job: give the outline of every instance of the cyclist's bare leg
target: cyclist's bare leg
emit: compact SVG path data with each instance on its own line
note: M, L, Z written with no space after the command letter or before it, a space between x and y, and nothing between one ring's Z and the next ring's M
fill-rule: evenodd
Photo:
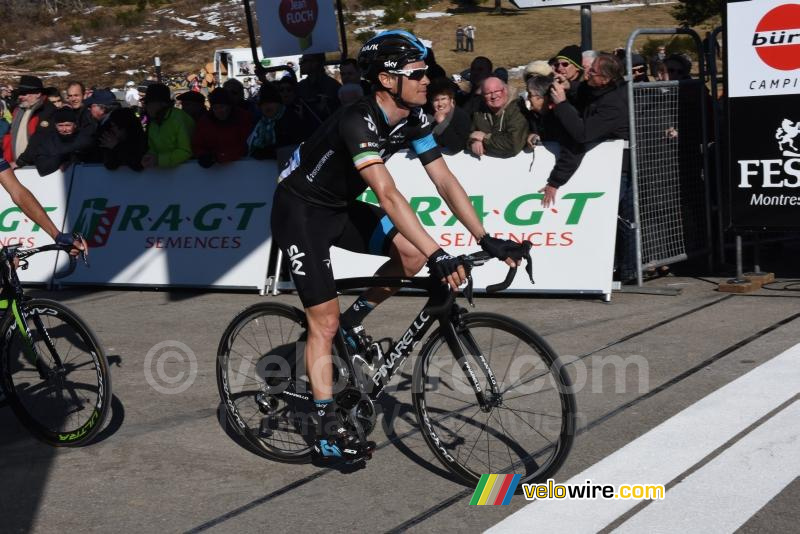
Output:
M307 371L311 382L313 397L317 400L333 399L332 341L338 330L339 324L339 300L335 298L325 302L305 309L308 322L308 336L305 349L305 359Z
M398 232L392 240L389 251L390 259L377 270L375 276L399 277L416 275L426 263L426 256ZM393 294L400 288L380 287L366 289L361 295L375 307Z

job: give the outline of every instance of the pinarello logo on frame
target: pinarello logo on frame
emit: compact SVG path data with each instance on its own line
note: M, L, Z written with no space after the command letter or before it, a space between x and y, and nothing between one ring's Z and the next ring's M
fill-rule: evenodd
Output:
M766 13L757 26L752 43L758 55L764 63L775 69L786 71L800 69L800 4L784 4L773 9Z

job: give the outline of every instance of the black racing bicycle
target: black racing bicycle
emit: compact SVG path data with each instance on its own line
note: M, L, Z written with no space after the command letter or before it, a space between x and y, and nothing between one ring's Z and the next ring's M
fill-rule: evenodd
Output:
M545 340L519 321L493 313L471 313L456 303L456 294L431 277L396 278L370 277L337 280L338 291L369 287L397 287L424 290L429 296L426 305L399 339L374 341L362 331L354 349L341 332L334 341L335 396L341 421L364 439L377 426L377 405L388 384L430 329L437 325L422 346L413 369L412 396L418 427L431 451L464 484L475 485L483 473L519 473L523 483L549 479L565 461L575 436L576 404L569 377L561 361ZM307 318L301 309L278 303L257 303L238 314L227 328L219 344L217 364L218 389L230 425L241 435L249 448L269 459L297 463L311 461L311 445L305 429L313 401L303 360ZM481 252L461 257L469 278L462 294L473 305L471 269L487 262L491 257ZM508 288L517 269L511 268L505 282L486 288L490 292ZM530 255L526 267L531 275Z
M62 304L48 299L31 298L25 295L14 265L18 262L21 269L26 269L30 256L47 251L70 251L71 245L50 244L42 247L23 249L16 245L0 248L0 281L2 288L0 295L0 309L4 314L0 323L0 389L20 422L37 438L53 446L81 446L91 441L102 427L109 411L111 396L110 375L105 355L93 332L79 316ZM69 268L65 272L57 274L57 278L68 276L75 268L78 259L70 256Z

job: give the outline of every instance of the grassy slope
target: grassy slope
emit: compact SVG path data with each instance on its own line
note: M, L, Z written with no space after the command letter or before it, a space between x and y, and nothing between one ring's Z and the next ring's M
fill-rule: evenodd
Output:
M236 31L222 31L217 27L200 25L197 29L215 30L222 38L208 41L188 40L172 35L171 30L187 28L164 17L149 13L144 26L129 30L111 25L83 29L85 42L100 37L105 40L92 49L93 55L62 54L50 51L29 52L14 58L0 59L0 80L11 81L22 72L57 70L70 71L70 77L85 80L91 85L121 85L127 78L142 79L144 72L131 76L123 72L129 69L149 69L154 55L160 55L166 72L182 72L197 71L210 60L214 49L247 45L243 11L240 3L233 1L226 10L226 19L235 23ZM499 66L512 67L522 65L533 59L547 59L565 45L580 42L580 16L578 11L556 8L519 11L504 1L504 14L495 14L490 10L491 1L472 11L460 10L455 2L444 1L432 4L431 11L450 11L454 16L420 20L396 25L416 32L422 37L433 41L438 60L450 74L465 69L474 55L487 55ZM653 6L593 14L594 48L609 50L623 45L631 31L638 27L675 27L675 22L670 13L670 6ZM32 36L19 41L9 38L1 54L10 50L17 53L34 47L68 39L76 19L74 15L65 17L49 28L38 27L27 34ZM453 50L455 29L458 24L472 24L476 26L476 54L457 53ZM186 17L199 12L199 7L211 2L195 0L180 0L172 5L176 15ZM352 34L347 37L350 55L356 54L360 44ZM125 35L143 35L143 39L121 42L118 37ZM143 30L164 29L165 33L154 35L141 34Z

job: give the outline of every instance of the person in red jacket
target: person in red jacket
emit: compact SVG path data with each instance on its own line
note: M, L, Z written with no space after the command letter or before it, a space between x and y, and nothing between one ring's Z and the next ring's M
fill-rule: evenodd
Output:
M235 105L231 97L227 91L221 88L217 88L209 96L210 112L199 119L192 140L192 147L193 153L202 167L207 168L216 163L225 163L239 160L247 155L247 140L253 127L253 121L251 115L245 110Z
M51 118L57 109L45 96L43 83L38 77L27 75L22 75L18 89L18 106L14 111L10 130L4 136L2 141L3 149L3 158L10 164L12 168L16 167L16 158L23 153L27 147L31 137L39 130L53 129Z

